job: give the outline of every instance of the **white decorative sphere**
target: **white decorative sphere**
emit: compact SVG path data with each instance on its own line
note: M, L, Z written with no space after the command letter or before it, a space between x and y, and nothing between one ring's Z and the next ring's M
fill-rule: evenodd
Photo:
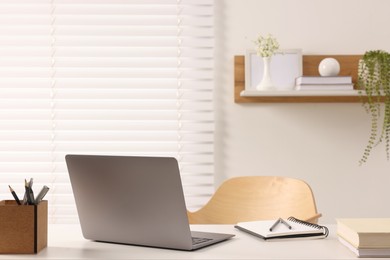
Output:
M321 76L336 76L339 74L340 70L340 65L338 61L336 59L332 58L324 58L320 63L318 69Z

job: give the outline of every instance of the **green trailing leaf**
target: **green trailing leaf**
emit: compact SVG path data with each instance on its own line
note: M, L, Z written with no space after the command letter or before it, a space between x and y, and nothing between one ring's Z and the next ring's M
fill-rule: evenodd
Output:
M388 160L390 157L389 153L390 149L390 54L381 50L375 50L366 52L359 64L358 73L358 81L359 93L362 99L364 108L371 117L371 128L368 143L359 162L361 164L366 162L372 150L375 146L385 140L385 147ZM384 109L383 120L380 128L381 111L382 107ZM383 107L381 104L383 101Z

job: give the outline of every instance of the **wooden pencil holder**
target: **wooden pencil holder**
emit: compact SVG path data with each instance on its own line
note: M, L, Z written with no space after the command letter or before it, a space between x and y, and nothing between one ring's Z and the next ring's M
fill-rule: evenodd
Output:
M0 202L0 254L35 254L47 246L48 220L48 201L42 201L37 205L18 205L14 200L5 200Z

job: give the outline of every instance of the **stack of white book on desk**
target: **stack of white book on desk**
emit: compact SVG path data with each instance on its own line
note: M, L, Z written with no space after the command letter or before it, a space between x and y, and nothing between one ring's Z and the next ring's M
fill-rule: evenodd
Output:
M347 90L352 90L354 89L351 76L325 76L327 77L321 76L301 76L296 79L296 85L295 90L318 90L325 91L330 90L328 91Z
M337 234L340 242L353 252L359 257L390 257L390 218L347 218L343 219L337 219Z

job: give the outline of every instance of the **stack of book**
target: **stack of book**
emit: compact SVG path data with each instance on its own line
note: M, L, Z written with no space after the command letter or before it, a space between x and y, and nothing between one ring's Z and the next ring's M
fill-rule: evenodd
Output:
M352 76L325 76L327 77L321 76L301 76L296 79L296 85L295 89L298 90L329 90L333 91L338 90L353 90Z
M390 257L390 218L349 218L347 219L337 219L337 233L339 241L359 257Z

